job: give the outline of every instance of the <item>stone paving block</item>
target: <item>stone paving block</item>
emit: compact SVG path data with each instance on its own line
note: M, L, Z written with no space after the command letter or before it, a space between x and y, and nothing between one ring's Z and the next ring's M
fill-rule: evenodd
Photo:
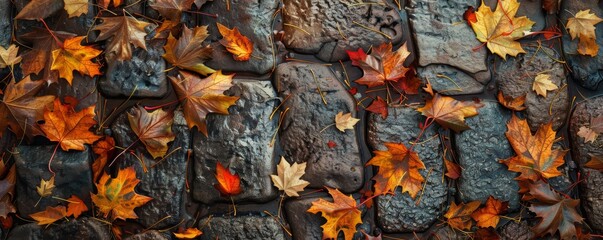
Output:
M81 217L78 219L70 219L69 221L65 221L50 225L47 227L38 225L35 223L30 223L14 227L10 232L7 239L12 240L62 240L70 238L75 239L98 240L104 240L111 239L112 235L110 231L110 226L108 226L104 223L94 219L85 217Z
M123 239L126 240L170 240L171 238L167 236L166 235L165 233L163 234L158 231L154 230L149 230L151 231L145 231L145 232L133 235Z
M213 216L209 221L209 223L207 218L199 220L199 229L204 233L199 238L203 240L224 239L251 240L265 239L278 240L286 240L285 235L280 225L271 216L255 216L217 217Z
M53 95L57 96L61 98L63 102L66 97L72 97L78 100L78 103L75 108L76 111L80 111L85 108L92 106L96 104L98 99L98 93L96 89L97 85L97 78L95 77L83 76L79 74L73 74L73 80L71 85L65 80L59 80L57 84L52 84L47 87L42 89L40 93L42 95Z
M0 46L5 47L3 48L8 48L11 42L12 30L12 9L11 0L0 0L0 32L3 34L0 34Z

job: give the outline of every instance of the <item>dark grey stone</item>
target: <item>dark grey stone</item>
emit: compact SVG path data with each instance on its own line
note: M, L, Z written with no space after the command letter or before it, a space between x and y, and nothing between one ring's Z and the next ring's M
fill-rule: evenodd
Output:
M543 8L542 4L543 0L518 0L520 5L515 17L520 17L525 16L535 23L531 30L532 31L542 31L546 26L546 12ZM498 1L496 0L483 0L487 6L490 6L493 11L496 9Z
M202 9L203 12L218 13L218 18L202 18L203 25L208 25L208 30L210 34L207 40L212 42L212 59L205 64L214 69L222 69L223 71L244 72L260 75L270 73L279 61L279 49L272 36L273 43L268 39L273 33L273 15L279 7L279 0L255 0L251 1L233 0L229 0L231 10L227 11L226 5L227 1L210 1L206 3ZM222 37L217 29L216 22L218 22L229 28L237 27L237 29L253 43L253 50L252 55L248 61L235 61L232 54L225 49L218 41Z
M56 224L52 224L47 227L38 225L35 223L31 223L23 225L15 226L10 232L7 239L12 240L53 240L76 239L99 240L105 240L113 238L110 231L111 226L99 221L93 219L91 218L81 217L78 219L71 219L68 221L58 220L63 221Z
M284 207L286 213L287 221L290 225L291 230L294 240L321 240L323 235L321 226L327 221L318 214L313 214L306 211L312 206L312 202L318 200L317 196L312 198L292 199L285 202Z
M123 169L130 166L134 166L137 177L141 181L136 187L137 193L153 198L153 199L144 205L135 209L135 211L139 218L136 220L146 227L161 228L175 224L188 217L185 206L186 202L185 197L186 192L185 187L187 164L187 150L191 147L189 130L185 120L181 111L174 112L174 121L172 126L172 130L176 137L173 142L169 143L168 155L159 162L161 158L154 160L140 141L128 149L133 150L138 158L130 154L126 153L116 160L116 168ZM139 138L131 130L129 121L125 111L115 121L111 127L117 146L126 147L130 145ZM163 218L167 216L171 216L171 218L158 222ZM139 157L145 165L144 170Z
M578 54L577 50L579 39L572 40L570 35L566 30L562 28L563 37L562 38L564 54L568 65L572 69L571 73L575 81L582 86L594 90L603 80L603 49L599 49L597 56L593 57L585 55ZM584 0L580 1L562 1L559 20L562 24L567 24L567 20L580 11L590 9L590 12L595 14L600 17L603 17L603 9L598 0ZM603 23L595 24L596 41L598 46L603 46Z
M529 240L533 238L534 234L531 230L529 225L525 220L518 223L513 221L509 221L506 225L502 226L498 231L498 233L502 240Z
M470 238L459 231L452 228L447 225L443 225L443 226L436 229L431 233L430 233L428 238L426 239L433 240L466 240L470 239Z
M529 125L532 131L537 130L539 126L552 121L554 129L559 129L565 122L569 106L569 97L567 83L564 71L564 65L555 60L560 58L556 51L547 47L523 46L527 53L518 55L517 57L509 58L505 61L499 58L497 62L494 78L497 82L499 89L505 96L509 96L515 98L526 95L525 105L527 109L525 110ZM548 74L552 82L558 86L558 90L548 91L546 97L540 96L532 89L535 78L539 73Z
M12 15L11 17L12 9L11 0L0 0L0 32L3 34L0 34L0 46L5 47L3 48L8 48L11 42L12 30Z
M437 128L435 124L426 130L422 138L422 143L415 145L414 149L418 154L427 169L421 170L421 175L427 180L423 192L418 194L414 200L408 193L401 193L401 188L397 187L395 195L380 196L376 198L377 216L377 224L386 232L420 232L427 229L443 214L448 192L445 182L441 182L444 170L443 161L441 156L442 150L440 141L437 135ZM368 143L374 150L387 150L383 143L389 142L402 143L410 148L410 142L415 140L421 130L417 127L424 119L419 112L411 108L388 108L389 116L384 121L378 114L370 114L368 126ZM420 203L416 204L420 196Z
M133 48L132 59L124 61L113 60L108 62L108 66L105 77L101 78L99 86L100 90L106 95L112 97L127 97L131 95L134 97L162 97L168 92L168 85L165 70L166 65L162 56L164 53L163 45L165 44L165 40L146 40L147 50L132 45Z
M219 192L214 186L217 182L215 176L217 162L219 162L240 176L242 193L232 197L236 201L248 201L263 202L268 201L276 197L278 191L272 185L270 175L276 172L276 162L279 158L275 153L275 149L271 140L277 129L278 115L272 119L269 119L271 112L279 103L274 89L269 81L241 80L237 79L226 94L240 97L235 106L229 107L229 115L210 114L207 116L208 136L206 137L203 133L195 132L194 144L195 162L194 168L195 174L193 195L195 199L207 204L222 200L230 202L230 199L221 197Z
M410 40L409 33L404 34L403 30L408 30L407 20L401 17L407 17L403 6L401 11L389 1L376 2L376 4L355 4L351 2L324 0L284 0L283 22L284 36L284 44L290 49L307 54L316 54L318 58L324 61L335 61L347 58L346 50L356 50L361 47L365 50L372 46L377 46L382 43L391 42L395 44ZM376 31L384 32L386 36ZM374 31L365 28L375 29Z
M517 193L519 187L517 183L514 179L517 174L508 170L506 165L498 162L499 160L506 159L515 155L505 135L507 129L506 125L511 116L511 112L505 109L496 102L492 101L481 101L485 105L478 110L479 115L466 119L466 124L472 128L455 135L455 150L458 155L459 164L462 170L458 186L458 195L464 202L475 201L480 201L484 204L490 195L497 199L509 202L509 207L511 211L519 209L520 205L520 197Z
M15 148L16 152L14 156L17 174L16 201L18 212L21 217L29 219L29 215L44 210L49 206L53 207L64 203L64 201L59 200L49 197L42 198L36 207L36 203L40 197L36 191L36 187L39 186L41 179L49 180L53 174L48 169L48 163L55 148L55 145L43 146L30 146L22 145ZM55 180L55 187L52 192L52 196L60 198L67 199L74 195L86 202L87 206L90 206L90 192L93 192L93 184L92 180L90 152L88 147L85 151L73 151L65 152L58 148L51 164L52 170L56 173Z
M60 97L64 103L65 97L72 97L78 100L78 103L75 108L76 111L80 111L85 108L95 105L97 102L98 96L96 86L97 88L97 78L93 78L88 76L83 76L79 74L73 74L73 80L71 85L65 80L59 80L57 83L49 85L48 87L42 89L40 93L42 95L54 95Z
M213 217L209 220L206 218L199 221L199 227L203 234L199 238L208 240L219 239L255 240L261 239L270 240L286 240L285 236L281 227L272 217L266 216L239 216L235 217Z
M332 125L338 112L351 113L352 117L357 117L355 102L331 70L323 65L290 62L281 64L277 67L275 75L275 83L279 96L284 99L288 98L280 109L289 109L283 119L279 132L281 144L286 159L292 162L307 162L306 173L303 178L310 182L310 187L319 188L326 186L339 189L344 192L352 192L360 188L363 184L363 177L364 167L360 158L359 149L356 130L348 130L341 132L334 126L328 127L322 133L321 130L327 126ZM330 141L336 142L337 147L331 149L326 144ZM319 83L326 105L317 90ZM355 129L362 129L361 123L358 123Z
M154 230L150 230L142 233L139 233L123 239L126 240L169 240L171 239L164 234L163 234L158 231Z
M603 174L597 170L582 166L587 162L591 160L591 156L603 156L603 137L599 135L595 141L586 143L583 138L578 136L577 134L581 126L590 126L590 118L603 116L603 97L599 96L594 98L588 99L577 104L571 117L569 126L572 150L572 157L579 167L584 177L588 176L587 180L580 184L581 205L584 210L584 216L592 229L598 232L603 232L603 201L600 200L603 199Z
M434 90L443 95L457 95L476 94L484 91L485 86L474 78L473 76L448 65L437 64L433 64L426 67L419 67L417 71L417 75L426 82L428 80Z

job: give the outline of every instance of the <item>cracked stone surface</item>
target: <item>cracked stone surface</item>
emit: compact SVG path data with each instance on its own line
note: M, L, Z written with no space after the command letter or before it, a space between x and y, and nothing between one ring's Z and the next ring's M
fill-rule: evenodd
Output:
M285 236L281 227L271 216L238 216L236 217L213 217L208 221L208 219L201 219L199 222L199 229L204 233L199 238L204 240L223 239L251 240L262 239L285 240ZM203 224L208 222L208 225Z
M0 32L4 33L0 35L0 46L6 48L10 45L12 33L12 20L11 15L12 9L11 0L0 0Z
M77 237L78 239L101 240L111 239L112 235L109 228L102 222L89 218L83 217L75 220L72 220L50 225L46 228L35 223L31 223L17 226L9 233L7 239L12 240L21 240L25 239L30 240L63 240L68 236Z

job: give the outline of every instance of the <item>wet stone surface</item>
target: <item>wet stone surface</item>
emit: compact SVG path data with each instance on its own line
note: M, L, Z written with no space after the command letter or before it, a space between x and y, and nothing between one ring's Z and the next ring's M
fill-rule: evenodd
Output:
M164 234L160 233L161 232L154 230L150 230L152 231L147 231L142 233L136 234L124 239L125 240L170 240L170 238Z
M262 239L285 240L285 235L280 225L272 217L266 216L240 216L230 217L212 217L208 222L208 219L200 219L199 229L204 233L200 237L200 239L209 240L218 239L228 239L251 240Z
M0 0L0 32L4 33L0 35L0 46L6 48L10 45L12 33L12 22L11 13L12 11L11 0Z
M528 240L532 239L534 234L533 233L530 229L530 227L526 221L523 221L519 223L517 223L513 221L509 221L506 225L502 226L498 231L498 233L501 238L501 240Z
M282 148L286 159L292 162L307 162L306 173L303 178L310 182L310 187L319 188L326 186L339 189L344 192L352 192L362 187L364 167L361 161L356 130L348 130L341 132L334 126L329 127L322 131L326 126L333 125L337 112L350 113L356 118L355 104L353 99L328 68L319 64L293 63L283 63L278 66L275 75L275 83L278 94L283 99L288 98L280 109L289 109L284 117L279 133ZM337 146L329 149L327 143L332 140ZM318 87L322 93L317 92ZM360 124L356 124L358 129Z
M435 125L426 130L423 136L423 143L417 144L414 148L427 169L421 170L421 175L427 180L420 202L416 205L419 195L413 200L408 193L401 193L400 187L397 188L395 195L384 195L376 198L377 216L377 224L386 232L404 232L423 231L429 228L443 213L448 191L446 186L441 177L445 170L441 158L443 150L437 135L437 126ZM383 144L387 142L402 143L409 147L409 142L414 140L421 130L417 127L424 119L419 112L411 108L389 108L389 117L384 120L377 114L369 114L368 133L368 141L373 150L388 150Z
M276 92L269 81L235 80L234 86L226 92L226 94L240 97L235 106L229 108L229 115L210 114L207 118L208 134L207 138L203 133L194 132L194 144L195 162L194 167L195 177L193 185L193 195L195 199L207 204L219 201L230 201L230 199L221 197L219 191L213 187L217 182L215 178L216 166L218 162L240 176L242 193L232 197L236 201L248 201L263 202L276 198L277 190L273 186L269 175L276 172L276 162L279 158L275 153L275 149L271 141L277 127L278 115L270 120L270 116L273 110L280 102L276 97Z
M61 240L66 239L67 236L77 237L77 239L98 240L102 240L111 239L112 236L110 231L110 227L106 225L106 224L91 218L82 217L80 218L51 225L46 228L35 223L31 223L23 225L17 226L9 233L7 239L12 240L21 240L25 239L30 240Z

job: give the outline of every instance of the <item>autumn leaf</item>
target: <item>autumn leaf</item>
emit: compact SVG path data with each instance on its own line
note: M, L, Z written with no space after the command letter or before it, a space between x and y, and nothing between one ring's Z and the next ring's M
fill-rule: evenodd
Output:
M459 165L449 160L445 159L444 160L446 171L445 176L449 177L451 179L458 179L461 175L461 169Z
M15 17L15 19L36 20L45 18L57 12L62 8L67 12L70 18L79 16L88 13L88 0L32 0L24 6L22 10Z
M105 55L106 59L113 59L113 57L107 57L113 54L118 61L128 60L132 58L132 49L130 45L131 44L146 50L145 37L147 34L144 28L151 24L132 17L122 16L117 17L107 17L99 18L103 21L101 24L96 26L93 30L97 30L101 31L96 41L110 39L107 44Z
M522 111L526 109L525 102L526 98L525 94L519 97L515 98L513 98L509 96L505 96L502 91L499 91L497 98L499 103L503 105L505 107L512 110L517 111Z
M51 207L49 206L43 211L28 215L35 220L36 220L38 225L44 225L51 224L67 216L65 206L61 206Z
M102 214L106 217L111 215L111 219L134 219L139 218L134 211L134 208L139 207L151 200L153 198L137 194L134 189L136 185L141 181L136 178L136 172L132 166L124 169L119 170L116 178L110 178L111 176L107 174L104 174L96 185L97 189L97 194L90 193L92 200Z
M468 125L464 121L466 117L472 117L478 114L477 110L483 106L484 104L467 101L462 102L450 97L440 95L436 93L432 99L427 101L424 107L416 109L427 117L432 118L443 127L452 129L457 133L464 130L470 129Z
M537 94L542 96L545 97L547 96L547 91L550 91L558 89L558 86L551 82L550 77L550 75L546 74L539 74L535 77L535 81L533 83L532 90L536 92Z
M473 6L469 6L466 10L463 15L463 18L467 23L470 26L476 22L477 22L477 18L475 12L475 10Z
M500 215L504 213L508 208L508 202L503 202L491 196L489 196L486 202L485 206L475 211L471 216L477 223L477 226L481 228L486 228L490 227L495 228L498 224L500 219Z
M562 0L543 0L542 2L542 6L545 11L549 14L554 14L558 12L561 1Z
M174 232L175 237L179 239L194 239L201 235L202 235L202 231L196 228L188 228L182 232L177 232L179 233Z
M65 5L64 8L68 14L68 18L77 17L88 13L88 0L63 0Z
M356 51L347 51L349 57L352 62L352 65L360 67L363 70L364 76L354 82L365 85L369 87L381 86L386 84L386 81L398 82L400 79L404 78L406 74L410 69L403 65L405 60L410 55L406 43L393 53L392 50L392 43L384 43L373 49L368 56L361 48Z
M41 179L39 186L36 187L36 190L40 197L46 197L52 195L52 192L55 187L55 183L54 185L55 179L53 175L49 180L47 180Z
M579 132L578 130L577 135L583 138L585 143L592 142L593 142L597 139L598 135L598 133L597 133L588 127L584 126L582 126L579 128Z
M471 239L476 240L500 240L501 238L496 231L496 229L492 228L479 228L471 235Z
M591 160L590 160L584 164L584 167L595 169L601 172L603 172L603 157L601 156L591 156Z
M597 117L591 117L590 120L590 128L594 131L599 134L602 134L603 132L603 116L599 116Z
M573 199L564 197L550 188L549 184L542 184L538 185L531 185L529 193L535 200L528 209L541 219L536 226L531 229L536 235L535 237L543 236L547 234L555 235L558 230L562 239L572 239L572 237L577 236L577 233L575 223L580 223L584 220L579 214L576 209L580 201Z
M451 202L451 204L447 212L444 217L448 218L447 223L453 228L461 230L468 230L472 227L471 217L472 213L481 205L480 201L473 201L466 204L462 203L456 206L455 202Z
M351 113L342 114L344 112L340 112L336 114L335 119L335 124L336 128L342 132L345 132L346 129L350 129L353 130L355 125L360 119L355 118L351 116Z
M188 127L192 129L196 125L199 131L207 135L207 131L205 119L208 113L228 114L228 108L234 104L240 97L232 96L227 96L223 93L232 86L232 79L234 75L225 75L218 71L206 78L202 79L195 75L181 70L177 77L170 77L172 83L178 97L182 103L183 107L184 116L187 122Z
M236 27L231 29L219 23L217 23L218 30L223 37L219 42L226 48L226 50L233 54L234 60L239 61L248 61L253 51L253 44L246 36L242 35Z
M517 0L499 0L495 11L493 12L490 7L486 5L483 0L481 5L475 13L477 21L471 24L478 40L486 44L489 50L494 53L505 59L507 54L513 56L517 56L517 54L525 52L520 43L515 40L524 37L524 31L530 31L534 23L525 16L517 18L515 17L520 5Z
M43 28L34 28L33 30L23 35L22 38L26 41L33 44L30 50L25 52L22 56L21 68L25 76L32 74L39 74L43 80L50 84L58 81L59 77L57 71L51 70L52 62L52 52L55 50L60 48L60 43L66 39L76 36L74 34L58 31L49 31Z
M346 196L338 190L327 187L326 188L333 199L333 202L329 202L321 198L313 202L311 207L306 211L314 214L321 213L323 218L327 220L327 222L321 226L323 230L323 239L337 239L340 231L343 231L344 239L347 240L352 240L355 232L356 232L356 225L362 224L361 212L357 207L356 200L351 196Z
M216 178L217 182L214 187L224 196L232 196L240 194L242 190L240 186L240 178L238 174L233 174L220 163L218 161L216 168Z
M375 181L374 188L375 195L379 195L389 193L393 193L398 186L402 187L401 193L408 192L412 198L415 198L416 194L421 190L424 179L418 170L426 168L417 153L411 150L407 149L405 145L400 143L393 143L388 142L384 143L388 150L384 151L377 150L373 152L376 155L368 161L366 165L379 166L378 173L371 179Z
M67 209L66 216L73 216L74 218L78 218L81 214L82 213L88 211L88 209L86 205L83 200L74 195L73 195L68 199L67 199L69 203L68 204Z
M4 175L4 178L0 182L0 221L3 217L6 220L10 218L9 215L11 213L15 213L16 209L12 201L15 195L16 173L16 167L14 163L10 168L6 166L4 160L0 159L0 175Z
M299 196L297 193L303 191L306 186L310 183L307 181L300 178L305 174L306 163L304 162L299 164L297 163L289 164L287 160L282 156L277 168L277 175L270 175L273 183L275 187L284 192L289 197Z
M159 109L149 113L142 107L138 106L132 110L132 113L128 113L128 118L132 131L137 135L139 140L144 144L147 150L153 158L164 157L169 148L167 144L175 139L175 135L172 131L173 117L174 116L172 111L167 112Z
M11 69L22 60L22 56L18 56L19 47L12 44L7 48L9 49L6 49L1 46L0 47L0 68L4 68L8 66L12 67L11 68Z
M372 102L366 109L367 111L381 115L382 119L386 119L388 115L388 106L385 100L379 96L377 96L377 99Z
M170 34L164 47L165 53L163 56L168 62L176 67L193 71L203 75L207 75L215 72L216 71L204 65L204 62L210 59L212 50L210 46L204 46L203 42L208 36L207 26L196 27L191 30L185 26L183 26L181 37L177 40Z
M94 181L98 180L102 173L104 173L104 169L108 161L109 157L112 157L115 150L115 142L113 138L109 136L104 136L104 138L94 143L92 149L94 153L99 156L93 161L92 167L93 177Z
M14 79L10 81L5 89L3 99L0 103L0 136L2 136L5 130L8 128L19 137L26 136L30 138L34 136L43 134L39 127L36 123L44 119L44 110L48 107L52 106L52 102L56 97L50 95L42 96L37 96L39 92L44 86L44 81L34 81L28 76L17 83Z
M113 7L117 7L122 4L122 0L99 0L98 3L101 6L105 9L107 9L109 6L112 1L113 3Z
M578 12L574 17L568 19L566 27L569 31L570 35L572 39L579 38L578 49L578 53L584 55L588 55L594 57L597 55L599 48L598 44L596 42L595 25L603 21L603 19L600 18L593 13L590 13L591 9L587 9Z
M194 1L195 0L155 0L153 1L149 1L149 6L154 9L158 11L162 16L170 21L180 22L182 12L190 10Z
M510 143L517 155L501 162L507 165L510 171L517 172L521 174L515 179L520 180L526 180L537 181L540 177L549 178L563 175L557 168L564 164L564 156L567 151L557 150L559 149L551 150L555 139L556 132L552 130L552 123L548 123L539 127L535 135L532 135L527 120L520 120L517 116L513 115L507 126L508 129L506 135Z
M94 119L95 114L94 110L95 106L91 106L87 108L83 109L79 112L75 112L75 110L68 105L63 105L57 97L54 102L54 110L44 112L44 117L45 123L41 125L41 129L49 140L58 142L64 151L73 150L77 150L81 151L85 150L84 144L92 144L101 137L88 130L97 123Z
M59 74L59 77L64 78L70 85L73 80L73 71L77 71L84 75L87 75L93 77L100 74L100 64L92 62L91 60L98 56L103 51L101 51L89 46L83 46L80 44L84 37L80 36L65 40L62 47L52 51L53 60L52 63L51 70L57 70Z

